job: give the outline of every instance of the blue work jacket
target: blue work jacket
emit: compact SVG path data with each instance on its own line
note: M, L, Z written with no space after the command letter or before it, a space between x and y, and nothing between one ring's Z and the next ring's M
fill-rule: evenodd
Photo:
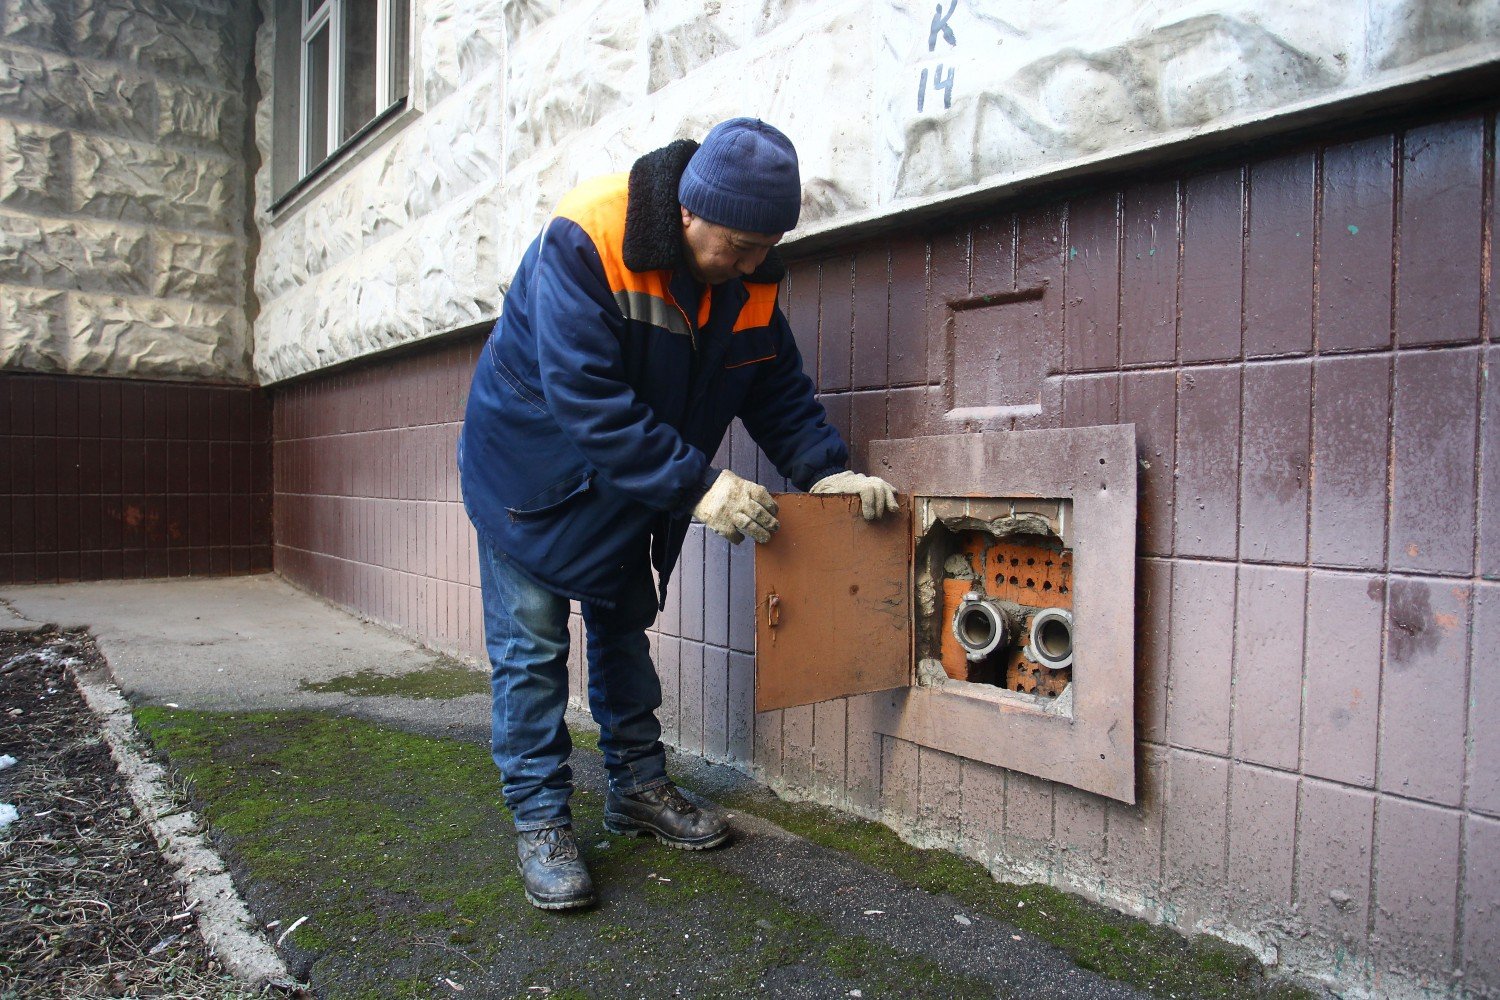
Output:
M736 416L782 474L802 489L847 466L848 450L818 400L776 296L781 267L774 258L750 277L702 289L684 263L676 185L696 144L684 140L641 158L629 173L589 180L566 196L523 256L494 329L484 345L474 374L458 448L464 503L476 530L524 575L556 594L607 604L650 563L656 569L662 601L694 507L718 475L709 463Z

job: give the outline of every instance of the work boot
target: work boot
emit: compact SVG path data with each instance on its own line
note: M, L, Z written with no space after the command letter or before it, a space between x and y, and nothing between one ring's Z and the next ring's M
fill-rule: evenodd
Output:
M518 870L521 874L526 897L531 904L541 909L558 910L588 906L595 902L595 894L588 869L580 854L570 825L517 833Z
M606 798L604 824L611 832L633 836L653 835L669 847L685 850L701 850L719 846L730 837L730 829L726 818L717 809L700 809L691 802L669 781L660 787L628 795L609 790Z

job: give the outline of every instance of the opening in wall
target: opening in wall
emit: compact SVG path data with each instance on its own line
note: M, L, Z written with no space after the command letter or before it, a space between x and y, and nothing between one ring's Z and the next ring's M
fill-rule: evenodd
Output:
M1073 556L1069 538L1072 504L1064 499L956 498L918 498L914 510L917 684L930 685L954 682L952 690L979 695L998 690L1017 696L1019 702L1063 714L1070 712L1073 658Z

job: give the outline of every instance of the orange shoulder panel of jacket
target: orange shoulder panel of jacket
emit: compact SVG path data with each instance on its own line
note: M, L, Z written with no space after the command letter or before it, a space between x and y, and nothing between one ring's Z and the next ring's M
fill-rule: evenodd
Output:
M581 183L560 200L553 217L568 219L578 225L592 241L601 258L612 292L635 291L665 298L666 280L660 272L633 272L623 262L623 249L625 223L628 200L628 174L620 173L592 178Z
M609 174L585 180L562 197L553 215L575 222L597 243L605 236L614 235L619 239L623 238L624 219L628 193L628 176L624 174Z
M745 282L744 286L749 296L737 317L734 329L735 334L744 330L770 325L775 307L779 288L778 284Z

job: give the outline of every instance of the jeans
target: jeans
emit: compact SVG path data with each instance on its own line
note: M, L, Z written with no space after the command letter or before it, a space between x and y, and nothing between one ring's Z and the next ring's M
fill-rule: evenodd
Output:
M492 755L502 775L502 791L518 832L532 831L571 824L572 771L567 762L573 745L563 718L568 697L569 601L533 583L517 571L511 561L480 538L479 556L487 649L492 666ZM590 710L600 729L600 745L612 790L629 795L667 784L658 711L662 694L644 630L654 621L659 607L650 572L643 568L622 592L612 609L586 601L581 607L586 631Z

